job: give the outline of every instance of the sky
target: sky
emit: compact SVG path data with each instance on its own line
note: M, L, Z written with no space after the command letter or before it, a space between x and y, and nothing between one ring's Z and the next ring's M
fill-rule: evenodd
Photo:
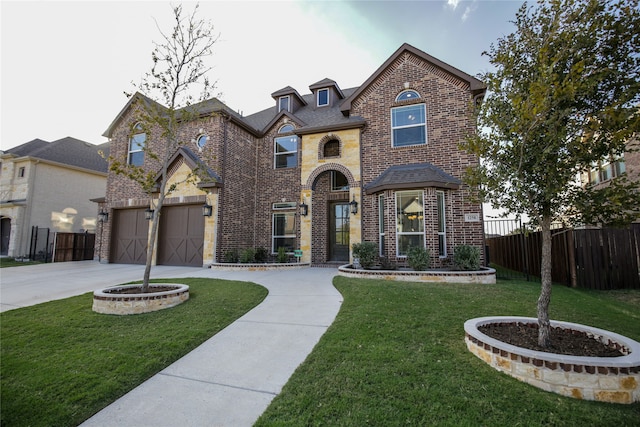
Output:
M275 105L270 94L287 86L293 87L302 95L309 93L309 85L326 78L334 79L342 89L359 86L405 42L473 76L492 69L482 52L515 29L512 22L522 1L455 0L383 1L252 1L231 1L200 1L198 16L210 20L218 36L208 63L212 68L208 78L217 82L214 93L230 108L248 115ZM94 144L108 142L102 135L127 102L125 92L135 91L134 85L151 69L153 42L160 42L160 30L169 31L172 27L172 3L155 1L0 1L0 150L6 150L37 138L47 141L54 141L69 136ZM196 3L183 1L184 10L191 11Z

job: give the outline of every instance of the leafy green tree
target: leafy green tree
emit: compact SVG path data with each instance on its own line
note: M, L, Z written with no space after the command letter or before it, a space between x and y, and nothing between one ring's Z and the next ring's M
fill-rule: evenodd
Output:
M541 2L531 7L525 3L516 14L515 32L501 38L486 53L495 69L480 76L487 83L488 95L478 113L479 134L469 138L462 146L481 157L481 165L468 171L466 182L477 187L481 197L509 213L526 214L541 227L543 239L541 259L541 291L537 307L540 346L550 346L549 308L551 293L551 222L558 220L589 224L625 224L638 217L640 204L638 184L622 177L606 187L581 186L576 177L589 170L597 162L628 151L640 128L640 117L638 113L640 80L640 13L637 0L554 0Z
M212 48L218 38L211 23L197 17L198 4L190 14L185 14L181 5L172 7L174 20L174 25L170 33L165 33L160 28L161 43L154 43L152 54L153 67L145 74L140 84L134 84L135 88L143 95L127 93L127 97L134 97L133 107L147 137L143 150L147 163L144 167L129 164L127 159L109 158L110 171L126 176L139 184L152 200L154 192L158 194L147 250L146 265L143 280L143 291L147 293L159 221L165 198L176 190L177 183L169 185L167 172L171 158L179 147L188 142L181 139L179 133L180 125L200 117L195 103L208 99L215 85L210 82L207 75L211 68L206 65L206 59L212 55ZM198 167L184 181L191 182L207 178L203 167Z

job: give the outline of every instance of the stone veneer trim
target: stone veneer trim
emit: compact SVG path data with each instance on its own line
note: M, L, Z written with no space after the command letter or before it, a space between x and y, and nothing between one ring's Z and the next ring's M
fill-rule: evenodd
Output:
M536 351L514 346L487 336L478 330L479 326L494 323L537 323L537 318L499 316L470 319L464 323L465 341L470 352L494 368L524 382L528 383L544 390L570 397L588 400L627 404L640 401L640 343L618 334L597 328L567 322L551 321L551 326L564 328L585 333L602 342L615 345L625 355L618 357L584 357L565 355Z
M176 288L171 290L151 293L127 294L117 294L111 293L115 290L140 287L140 284L126 285L121 285L94 291L93 302L93 311L102 314L113 314L118 315L139 314L156 311L176 306L189 299L189 286L182 284L163 283L159 284L151 284L149 288L171 286Z
M434 270L415 271L389 270L375 270L353 269L351 265L345 265L338 268L339 274L346 277L389 280L398 281L429 282L468 284L474 283L479 284L496 284L496 274L495 269L487 268L477 271L456 271Z

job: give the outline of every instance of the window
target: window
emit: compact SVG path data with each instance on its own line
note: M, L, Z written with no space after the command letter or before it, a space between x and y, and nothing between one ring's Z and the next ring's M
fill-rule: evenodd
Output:
M283 111L290 111L290 97L288 96L284 96L279 98L278 107L278 112Z
M402 257L406 257L410 247L424 247L424 219L423 196L422 191L404 191L396 193L397 231L396 235L397 241L397 256Z
M340 142L337 140L331 140L327 142L326 142L323 148L323 157L327 158L328 157L340 157Z
M411 100L420 98L420 96L416 91L412 90L408 90L401 92L396 98L396 102L400 101Z
M25 167L20 167L18 170L18 177L20 178L24 178L25 176Z
M349 184L347 179L344 174L336 171L331 171L331 191L349 191Z
M294 126L290 124L284 124L278 131L278 133L284 133L293 132L294 130Z
M447 256L446 242L446 234L445 203L445 199L444 192L440 191L436 191L437 201L437 208L438 230L438 251L439 257L443 258Z
M592 163L591 168L588 173L589 184L595 185L617 177L625 173L626 171L626 165L624 155L613 156L612 157L600 162L596 162Z
M329 105L329 90L327 89L319 89L317 93L317 106L324 106Z
M275 168L292 168L297 167L297 152L298 140L297 136L293 135L291 136L279 137L275 138L274 151L274 162Z
M279 247L284 247L287 252L293 252L294 248L296 235L295 230L295 212L280 212L278 213L273 213L272 247L272 253L277 253Z
M392 147L400 147L414 145L426 144L426 109L425 104L416 104L407 106L392 108Z
M204 135L200 135L196 140L196 143L199 149L202 149L205 145L209 138L208 136L203 134Z
M128 155L128 164L136 166L142 166L144 162L144 150L146 142L146 135L141 124L137 123L133 129L134 133L130 140Z
M282 202L280 203L273 203L272 207L274 211L275 210L292 209L296 209L297 207L297 202Z
M384 206L384 195L380 194L378 198L379 222L379 256L384 257L386 253L385 242L385 229Z

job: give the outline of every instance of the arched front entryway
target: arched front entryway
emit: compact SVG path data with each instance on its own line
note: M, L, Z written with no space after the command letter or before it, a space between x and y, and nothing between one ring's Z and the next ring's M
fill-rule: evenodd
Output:
M354 242L353 235L354 223L350 203L353 190L359 188L357 183L348 169L341 165L335 164L327 164L317 169L310 177L308 187L311 191L311 205L310 214L311 218L309 242L310 241L311 260L312 264L324 264L328 263L345 264L350 261L350 246ZM308 236L302 235L303 240Z

